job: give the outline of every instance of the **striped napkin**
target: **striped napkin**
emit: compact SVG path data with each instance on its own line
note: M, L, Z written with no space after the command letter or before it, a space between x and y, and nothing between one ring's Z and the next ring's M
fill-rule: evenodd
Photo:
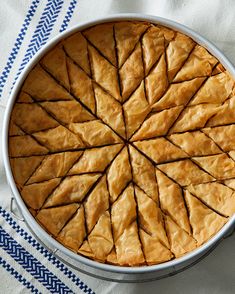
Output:
M6 104L11 90L25 66L34 55L49 39L76 24L95 18L114 13L129 12L136 12L153 14L172 19L187 25L203 35L213 42L235 63L235 1L231 0L199 0L195 1L173 0L73 0L1 0L0 13L0 133L2 129L2 121ZM111 283L92 278L68 267L55 257L32 236L24 223L13 218L9 211L9 206L11 198L11 193L6 181L2 160L0 155L0 275L1 279L0 288L0 294L17 293L112 293L157 293L235 293L235 245L235 236L225 241L207 258L191 269L183 273L169 279L143 284L123 284ZM0 154L2 154L2 147L0 147Z

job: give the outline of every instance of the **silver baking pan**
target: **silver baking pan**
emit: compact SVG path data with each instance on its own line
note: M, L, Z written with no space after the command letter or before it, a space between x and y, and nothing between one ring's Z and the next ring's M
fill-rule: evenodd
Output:
M235 68L220 50L214 45L194 31L189 28L170 20L154 16L139 14L120 14L98 19L78 25L62 33L50 41L33 57L20 76L11 93L5 113L3 128L3 135L2 139L3 149L3 160L9 185L12 191L13 197L11 204L11 210L13 210L12 205L14 200L19 211L20 219L26 222L29 228L36 238L57 257L70 266L88 275L112 281L127 282L141 282L159 279L173 275L195 264L207 255L225 238L234 231L235 225L235 214L229 220L214 237L209 240L204 244L195 250L179 258L160 264L150 266L132 267L123 267L100 263L89 259L77 254L66 248L49 235L36 221L28 210L17 189L12 173L9 160L8 147L8 133L10 117L13 106L18 93L25 79L29 72L47 51L48 51L57 43L62 39L67 37L77 31L82 30L94 25L106 22L110 22L124 20L133 20L146 21L165 26L183 33L189 36L198 43L203 46L215 56L231 74L235 79Z

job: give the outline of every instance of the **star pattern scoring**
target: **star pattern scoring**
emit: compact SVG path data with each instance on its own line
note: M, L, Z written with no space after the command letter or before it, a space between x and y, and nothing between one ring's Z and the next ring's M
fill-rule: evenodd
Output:
M12 113L9 134L9 150L11 165L17 186L28 208L41 225L62 244L78 253L101 262L130 266L157 264L183 255L204 243L220 229L235 211L235 140L231 140L235 135L235 101L234 80L214 56L187 36L164 27L144 22L117 22L98 25L75 34L62 41L46 54L28 75L19 94Z

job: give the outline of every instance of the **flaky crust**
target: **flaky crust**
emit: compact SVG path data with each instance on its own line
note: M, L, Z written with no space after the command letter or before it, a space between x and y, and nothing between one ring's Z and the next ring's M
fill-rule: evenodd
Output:
M167 28L145 22L125 21L100 24L75 33L60 42L46 54L29 73L19 93L11 115L9 130L9 153L11 166L15 181L23 199L29 210L43 228L59 242L76 253L103 263L121 266L146 266L165 262L191 252L215 235L235 212L235 93L234 80L229 73L210 52L185 35Z

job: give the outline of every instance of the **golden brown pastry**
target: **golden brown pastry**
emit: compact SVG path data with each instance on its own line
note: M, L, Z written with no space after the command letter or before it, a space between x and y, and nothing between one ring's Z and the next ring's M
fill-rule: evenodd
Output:
M165 262L191 252L212 238L235 213L235 87L234 78L211 53L186 35L159 25L138 21L120 21L99 24L74 33L51 48L28 74L14 104L9 125L9 156L12 172L18 189L31 214L47 232L63 245L78 254L93 260L118 266L148 266Z

